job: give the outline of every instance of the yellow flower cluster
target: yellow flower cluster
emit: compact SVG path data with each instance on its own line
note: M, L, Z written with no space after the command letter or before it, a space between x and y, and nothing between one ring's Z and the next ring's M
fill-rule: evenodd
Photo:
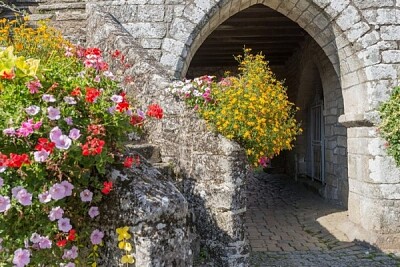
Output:
M127 241L132 237L129 233L129 227L125 226L126 227L121 227L116 229L116 233L118 234L118 239L119 243L118 244L119 249L124 250L125 254L121 259L121 263L125 264L128 266L129 264L133 264L135 262L135 258L132 256L131 252L133 248L132 244Z
M46 22L40 22L34 27L29 27L28 22L29 22L27 17L23 17L15 20L8 20L4 18L0 19L0 46L8 46L13 45L16 53L25 56L34 54L41 58L48 58L57 51L62 50L66 47L71 47L70 43L63 38L60 32L51 27L47 26Z
M302 132L294 117L296 109L293 104L289 101L286 93L286 89L282 82L278 81L273 73L270 69L262 54L253 55L249 49L245 49L244 57L238 57L240 75L237 77L228 77L229 82L219 83L214 83L211 91L216 104L202 107L200 111L203 117L221 134L240 143L246 150L249 160L256 165L262 157L271 158L277 155L284 149L291 149L296 135Z

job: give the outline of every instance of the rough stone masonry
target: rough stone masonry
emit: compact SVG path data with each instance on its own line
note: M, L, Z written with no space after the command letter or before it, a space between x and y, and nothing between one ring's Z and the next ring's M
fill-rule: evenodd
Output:
M346 194L349 217L352 223L343 227L349 236L372 243L383 249L399 251L400 247L400 171L386 154L383 141L377 131L378 116L377 109L382 101L387 99L392 88L399 84L400 66L400 0L187 0L163 0L89 1L69 0L60 1L48 0L27 1L19 0L18 4L30 8L33 19L48 18L57 26L64 29L65 35L75 40L85 41L85 33L90 44L100 44L94 27L87 27L86 17L97 7L111 14L127 31L121 39L109 31L109 36L116 39L108 41L104 48L121 46L130 52L129 45L135 44L146 50L152 59L146 57L145 63L139 59L143 56L131 52L132 61L139 62L134 74L144 78L139 81L138 88L144 89L138 93L144 103L154 100L164 103L168 116L149 138L161 147L164 160L174 162L181 173L185 192L191 207L194 221L202 220L212 222L212 226L223 230L227 235L217 237L231 244L231 248L224 252L212 238L207 244L224 260L224 253L232 253L240 258L245 256L245 241L241 239L240 216L245 203L242 188L246 174L237 171L244 170L240 149L231 144L226 148L227 140L208 133L203 123L177 103L170 99L163 90L167 85L168 77L184 77L189 67L190 61L207 36L225 20L244 9L257 3L267 6L291 19L307 32L327 59L320 67L324 96L331 94L333 89L340 94L336 99L342 99L343 107L332 100L324 119L327 125L337 125L337 132L331 127L335 137L326 149L331 149L330 164L334 167L347 166L347 173L341 174L346 180L348 186L338 187L332 182L332 190L342 190L342 193L330 194L333 198ZM339 124L347 128L347 137L343 139L344 133ZM330 86L326 79L331 79L337 84ZM153 72L147 72L151 66L157 66ZM196 211L201 204L206 208ZM197 231L202 234L201 226ZM212 237L205 235L204 240ZM127 37L130 43L124 43ZM222 206L214 205L221 202Z

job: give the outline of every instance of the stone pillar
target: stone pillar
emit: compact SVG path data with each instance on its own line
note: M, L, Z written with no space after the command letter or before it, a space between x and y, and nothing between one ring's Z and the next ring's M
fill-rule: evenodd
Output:
M341 227L350 238L366 241L384 250L389 250L397 251L400 247L400 171L395 165L394 160L386 155L385 148L385 141L379 137L378 128L371 126L348 127L348 144L349 190L348 213L351 224L343 225Z

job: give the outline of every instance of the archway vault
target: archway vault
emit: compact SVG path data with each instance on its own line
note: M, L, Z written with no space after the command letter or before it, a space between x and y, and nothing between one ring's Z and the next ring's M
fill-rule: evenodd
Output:
M332 19L321 7L315 4L310 4L307 0L294 1L298 3L293 3L288 1L266 0L261 1L245 0L239 4L234 1L225 1L225 4L220 8L212 9L204 16L203 21L199 23L202 27L195 28L190 39L187 43L190 43L190 47L184 60L182 67L178 72L183 77L186 73L193 58L197 51L204 42L225 20L250 7L259 4L268 7L272 11L276 11L283 15L276 20L285 18L284 25L285 29L280 29L280 35L288 37L301 37L302 32L291 32L291 27L298 24L303 31L308 33L320 46L330 60L338 76L340 75L338 48L336 44L336 40L335 31L333 26ZM273 24L271 20L270 23L269 29L273 29ZM262 17L258 16L258 22L262 22ZM249 29L249 31L257 31L257 29ZM276 37L272 32L272 37ZM348 40L343 39L343 43ZM238 23L241 20L239 16ZM346 46L344 43L340 45Z

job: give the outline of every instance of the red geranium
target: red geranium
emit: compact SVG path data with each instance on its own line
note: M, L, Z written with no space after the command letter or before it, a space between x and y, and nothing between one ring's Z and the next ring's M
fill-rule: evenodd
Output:
M101 154L105 141L97 138L93 138L89 137L88 136L87 141L83 146L82 144L82 155L86 156L93 155Z
M130 105L129 104L128 102L124 101L119 103L116 106L116 110L120 112L122 112L128 110Z
M20 154L22 155L10 153L9 159L8 162L8 167L19 168L24 164L28 164L30 163L29 158L30 157L26 154Z
M144 120L143 117L136 115L132 115L130 120L130 124L134 126L140 126L142 125Z
M62 247L66 246L67 242L67 240L66 239L62 239L58 241L57 240L56 244L58 247Z
M75 241L76 237L76 231L75 229L71 229L69 232L68 237L67 235L67 240L70 241Z
M153 118L161 119L163 116L163 111L161 107L157 104L152 104L148 106L148 109L146 115L150 117L155 117Z
M51 153L53 150L55 146L55 144L54 142L50 142L47 138L40 138L38 139L38 143L35 147L35 150L39 151L44 150Z
M88 126L88 132L94 135L105 135L105 127L102 125L98 125L92 124Z
M103 184L103 189L101 191L102 193L107 195L108 194L109 194L112 189L113 184L112 181L107 182L106 180Z
M97 97L99 97L101 93L101 91L95 88L87 87L86 88L86 94L85 98L87 102L92 103L94 103L96 101Z
M85 56L91 55L95 55L100 57L102 54L101 50L99 48L95 47L91 48L87 48L85 51Z
M75 87L71 93L72 96L80 96L81 94L81 88L77 87L76 88Z

